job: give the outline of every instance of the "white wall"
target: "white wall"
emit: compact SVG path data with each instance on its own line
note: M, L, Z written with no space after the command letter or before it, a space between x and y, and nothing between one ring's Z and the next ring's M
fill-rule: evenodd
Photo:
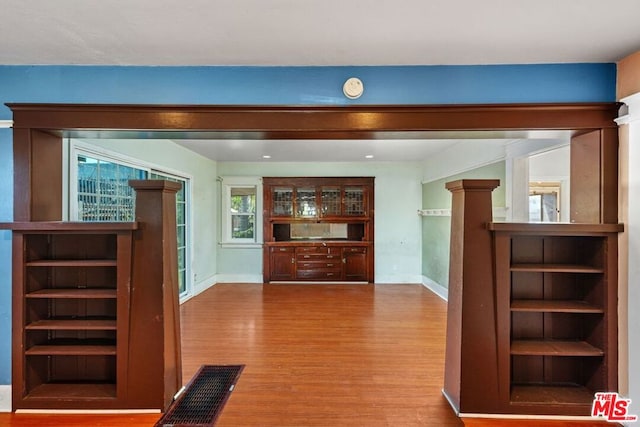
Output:
M375 283L421 283L421 223L417 212L421 207L421 188L422 166L417 162L385 162L279 163L267 161L246 163L232 162L218 162L218 175L223 176L375 176ZM236 274L262 274L261 249L230 249L225 247L218 250L218 274L226 278Z
M192 214L192 233L191 237L193 286L192 293L197 294L214 283L217 270L216 242L218 207L217 203L216 186L217 166L215 162L182 147L168 140L83 140L83 143L138 159L168 172L186 175L191 177Z

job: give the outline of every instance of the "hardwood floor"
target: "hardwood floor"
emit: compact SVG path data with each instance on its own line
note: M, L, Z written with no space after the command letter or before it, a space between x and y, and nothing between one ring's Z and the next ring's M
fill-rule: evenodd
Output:
M218 284L181 306L183 370L183 381L187 383L202 364L246 364L245 368L218 421L217 426L463 426L441 394L443 378L446 316L446 303L420 285L294 285ZM0 414L0 426L150 426L160 415L52 415ZM465 420L464 425L473 427L500 426L549 426L582 427L612 424L600 423L482 420Z

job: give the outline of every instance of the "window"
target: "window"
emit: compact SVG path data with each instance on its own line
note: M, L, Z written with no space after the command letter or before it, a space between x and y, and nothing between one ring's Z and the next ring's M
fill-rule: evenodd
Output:
M529 222L558 222L560 213L559 204L560 183L539 183L530 184L529 193Z
M109 161L103 159L90 157L86 155L77 154L77 206L75 219L81 221L134 221L135 192L128 184L129 179L146 179L147 171Z
M248 177L228 177L222 178L224 199L222 204L223 208L223 215L220 216L224 219L223 231L224 229L223 243L248 244L259 244L262 240L262 221L260 213L262 194L260 178Z
M181 189L176 193L176 222L178 269L179 291L181 295L187 293L188 272L189 248L188 242L189 238L188 232L188 206L187 199L189 180L156 171L151 171L150 175L150 179L161 179L178 182L182 185Z
M110 222L121 221L126 222L135 220L135 191L127 184L130 179L164 179L181 183L182 187L176 195L176 221L179 291L181 296L187 296L190 290L189 216L190 182L188 178L178 176L154 169L134 159L120 158L116 153L95 152L79 143L71 144L69 192L70 208L69 216L71 220L93 222Z
M255 187L230 187L230 195L231 235L231 239L246 239L255 240L255 210L256 200Z

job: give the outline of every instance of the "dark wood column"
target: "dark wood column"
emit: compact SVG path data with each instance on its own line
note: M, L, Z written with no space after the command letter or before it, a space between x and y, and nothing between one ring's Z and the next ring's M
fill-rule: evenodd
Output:
M177 273L176 224L176 193L181 187L180 183L158 180L130 181L130 185L136 190L136 219L139 223L139 230L134 237L131 296L128 368L129 399L133 406L144 408L158 408L165 410L171 402L174 395L182 387L182 380L178 277Z
M456 411L462 413L486 413L497 407L499 388L499 379L497 362L498 350L496 339L497 317L495 304L496 300L493 275L492 237L486 226L492 220L491 191L500 185L499 180L460 180L447 183L446 188L452 192L451 236L446 348L444 392Z
M58 221L62 219L62 199L63 187L62 180L63 176L62 167L62 138L40 130L28 128L15 128L13 133L14 167L14 221Z
M573 137L571 141L570 194L570 221L577 223L589 223L593 224L604 223L616 224L618 219L618 141L616 129L605 128L590 131Z

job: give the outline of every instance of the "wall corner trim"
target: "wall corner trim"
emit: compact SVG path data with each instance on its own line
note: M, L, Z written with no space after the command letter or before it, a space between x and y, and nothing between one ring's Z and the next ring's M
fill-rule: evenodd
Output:
M625 105L621 110L621 115L614 121L619 125L623 125L628 124L632 122L640 120L640 92L639 92L622 99L621 100Z

